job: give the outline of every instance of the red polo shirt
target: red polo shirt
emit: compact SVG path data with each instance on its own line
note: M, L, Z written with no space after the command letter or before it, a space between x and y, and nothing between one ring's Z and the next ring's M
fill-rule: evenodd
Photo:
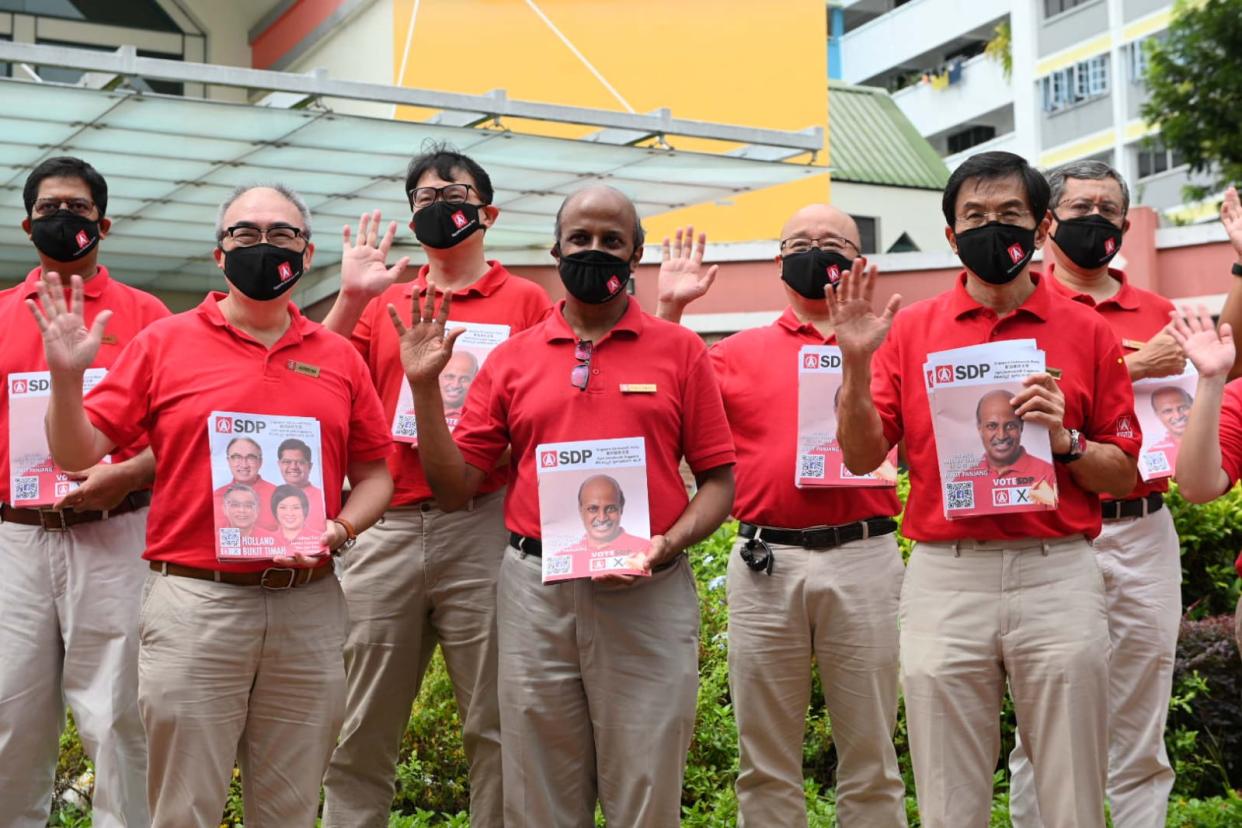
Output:
M1169 322L1174 305L1162 295L1130 285L1124 271L1109 268L1109 275L1120 283L1119 291L1112 297L1097 304L1091 296L1075 292L1055 277L1055 263L1049 260L1046 266L1046 274L1053 277L1049 284L1057 293L1093 309L1107 322L1125 355L1132 353L1161 331ZM1151 492L1164 492L1168 490L1168 479L1164 478L1145 483L1140 476L1134 489L1126 499L1146 497ZM1114 499L1104 494L1101 499L1108 500Z
M100 264L97 274L84 283L84 323L90 327L101 310L111 310L113 314L106 327L104 340L90 367L110 368L125 346L148 324L168 316L170 312L160 300L150 294L111 279L107 268ZM0 350L0 378L11 374L47 370L42 337L37 324L25 304L26 299L37 299L37 287L42 278L41 267L31 270L21 285L0 292L0 329L3 333L3 346ZM9 502L9 415L8 382L4 381L0 390L0 502ZM136 447L114 453L114 460L125 460L146 444L141 440Z
M1242 476L1242 379L1236 379L1227 384L1224 391L1220 419L1219 436L1222 460L1221 464L1228 477L1231 488ZM1235 570L1242 578L1242 553L1235 560Z
M510 444L512 483L506 495L506 524L509 530L531 538L541 538L535 451L538 444L637 437L645 438L650 525L652 535L666 533L689 503L678 465L683 455L695 474L735 462L733 445L716 381L702 340L690 330L646 314L632 298L617 325L594 344L588 386L584 392L569 383L571 371L579 363L575 358L576 337L563 316L563 301L538 325L501 344L488 357L470 389L463 417L454 434L466 462L482 470L492 469Z
M968 295L964 270L951 290L900 311L873 364L872 393L890 445L905 438L912 482L902 532L916 541L941 542L963 539L992 540L1062 537L1077 534L1098 535L1101 525L1099 496L1079 487L1064 464L1055 464L1060 499L1056 510L947 520L943 514L940 478L928 399L922 368L930 352L1010 339L1034 339L1046 355L1046 365L1063 373L1058 383L1065 397L1064 427L1078 429L1092 441L1117 445L1127 454L1137 457L1142 436L1133 409L1133 390L1113 333L1097 313L1052 291L1038 274L1032 274L1036 289L1021 307L1002 319Z
M794 529L851 523L869 517L897 515L901 508L893 488L798 488L794 483L797 449L798 392L798 352L805 345L836 344L835 336L825 338L812 324L800 321L790 306L773 325L739 332L717 343L709 350L736 447L734 516L745 522L763 526Z
M92 423L112 441L123 446L147 430L156 459L156 478L143 558L224 571L262 571L269 562L216 562L213 532L213 492L207 425L210 411L315 417L321 426L321 451L314 461L321 464L328 516L339 512L342 482L349 463L386 459L392 446L379 401L361 358L345 341L305 317L290 303L291 326L271 349L227 323L216 304L225 294L212 293L196 308L150 326L125 349L106 378L86 398L86 412Z
M411 324L412 299L416 291L426 289L429 266L423 266L416 280L406 284L396 284L368 304L352 335L352 341L364 358L382 402L386 423L392 424L402 384L407 380L400 360L398 339L387 311L388 304L394 305L406 326ZM509 325L511 336L534 325L545 317L551 302L543 288L531 281L511 274L498 262L492 261L490 270L471 286L453 293L449 320ZM395 448L388 461L394 481L393 506L407 505L431 498L432 494L419 461L417 446L394 441ZM497 490L507 483L507 472L501 469L490 472L480 489L480 495Z

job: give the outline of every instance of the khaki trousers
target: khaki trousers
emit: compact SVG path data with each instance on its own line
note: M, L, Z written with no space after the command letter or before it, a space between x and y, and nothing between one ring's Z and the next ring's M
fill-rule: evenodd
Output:
M987 828L1000 741L999 716L1007 682L1013 697L1019 732L1031 759L1038 805L1049 828L1103 828L1108 749L1108 627L1103 580L1093 549L1083 538L918 545L909 562L901 596L901 646L902 678L920 814L924 828Z
M506 828L592 828L597 798L608 825L629 828L669 828L680 823L682 780L695 720L699 615L694 581L685 555L677 558L672 566L629 586L604 586L585 579L542 586L539 559L507 548L498 591L500 699Z
M98 828L147 825L148 815L145 797L146 747L138 711L138 604L147 564L140 557L145 541L146 508L97 522L76 525L65 532L48 532L39 527L0 523L0 823L9 828L42 828L47 825L66 700L72 711L84 751L95 766L92 824Z
M730 690L739 733L740 769L737 785L739 828L807 825L802 763L806 713L811 693L811 659L818 663L838 758L836 801L840 825L891 828L906 825L903 784L892 739L897 713L898 655L897 613L904 567L893 535L856 541L824 552L770 543L775 563L771 575L750 570L738 555L746 540L740 538L728 562L729 652Z
M154 828L213 828L220 824L235 758L241 766L245 828L307 828L314 825L319 803L319 786L343 719L345 682L342 652L346 621L345 603L336 577L328 577L308 585L279 591L153 573L149 573L142 600L139 666L139 698L149 751L148 793Z
M463 724L464 749L470 764L470 811L472 828L499 828L503 825L499 714L496 696L496 581L506 537L502 490L475 499L473 510L446 514L430 503L390 509L343 558L342 584L349 608L350 624L345 650L348 685L346 721L324 781L326 789L324 824L326 828L378 828L388 825L399 750L421 682L437 645L441 647Z
M1101 534L1093 544L1105 584L1111 649L1109 664L1109 762L1107 792L1114 824L1123 828L1162 828L1166 824L1168 800L1175 778L1167 756L1164 739L1181 613L1180 547L1171 515L1167 507L1144 517L1105 521ZM1034 789L1033 771L1020 740L1008 759L1011 773L1011 818L1015 828L1039 828L1042 824Z

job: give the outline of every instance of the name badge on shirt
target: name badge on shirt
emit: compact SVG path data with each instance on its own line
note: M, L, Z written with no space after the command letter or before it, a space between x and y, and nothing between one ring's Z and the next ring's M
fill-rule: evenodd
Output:
M1133 339L1123 339L1121 345L1122 343L1123 348L1134 350L1142 349L1146 343L1142 341Z
M622 383L619 387L623 394L629 393L652 394L657 393L657 385L654 383Z
M317 378L320 376L320 368L316 366L296 361L291 360L286 363L288 368L293 371L310 377Z
M1045 370L1054 380L1059 380L1062 378L1063 374L1062 370L1057 368L1052 367L1048 366Z
M101 344L108 345L113 345L118 344L119 340L115 335L109 334L104 334L101 339Z

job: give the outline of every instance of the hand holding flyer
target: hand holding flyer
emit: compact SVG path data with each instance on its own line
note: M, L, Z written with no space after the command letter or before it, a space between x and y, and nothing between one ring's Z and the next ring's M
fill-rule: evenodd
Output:
M929 354L924 368L938 456L945 517L954 518L1055 509L1057 502L1057 486L1047 427L1022 420L1009 402L1022 390L1025 378L1045 370L1045 357L1032 340L1011 340Z
M51 506L78 488L81 483L54 464L48 447L44 423L51 392L50 371L11 374L7 377L9 396L9 463L11 502L15 507L32 508ZM83 392L88 392L105 377L107 369L94 368L85 370L83 378ZM111 462L106 456L101 462Z
M869 474L855 475L845 466L836 435L840 392L842 384L842 361L840 349L834 346L808 346L801 347L798 356L798 406L797 465L794 476L797 488L840 487L894 487L897 479L897 451L895 446L880 467Z
M211 412L207 424L212 463L217 559L221 561L259 560L328 555L321 542L326 526L322 473L315 460L321 456L320 427L317 419L229 412Z
M1192 363L1187 361L1182 374L1175 376L1140 380L1134 383L1135 407L1143 437L1139 460L1139 470L1142 480L1149 481L1172 477L1175 468L1182 438L1189 422L1189 416L1198 380L1198 374Z
M469 388L487 356L494 348L509 337L510 326L497 324L446 322L446 331L465 329L456 340L453 353L438 379L444 405L446 422L450 431L454 430L461 416ZM413 396L408 383L402 381L392 424L394 441L418 445L418 429L413 406Z
M536 450L542 542L543 583L605 575L649 575L645 560L651 544L649 523L644 438L541 444Z

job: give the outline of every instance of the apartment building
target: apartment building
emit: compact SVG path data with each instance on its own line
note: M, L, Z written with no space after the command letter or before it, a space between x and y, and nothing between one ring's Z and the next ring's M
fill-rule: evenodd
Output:
M1165 35L1175 4L1161 0L830 0L830 50L838 53L829 63L846 82L887 88L900 108L952 168L973 153L996 148L1020 153L1046 168L1085 157L1107 161L1125 173L1131 184L1135 202L1156 208L1167 222L1184 223L1213 218L1212 207L1185 202L1183 186L1204 181L1191 175L1179 155L1161 145L1159 134L1144 122L1139 112L1149 93L1144 83L1147 41Z

